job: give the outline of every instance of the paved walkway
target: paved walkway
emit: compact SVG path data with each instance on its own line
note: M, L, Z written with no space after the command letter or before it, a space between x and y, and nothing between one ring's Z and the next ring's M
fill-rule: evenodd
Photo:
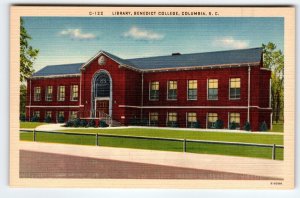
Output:
M165 166L163 167L155 167L161 170L166 170L165 167L173 167L175 172L178 173L175 169L181 168L185 169L182 174L192 175L192 172L197 175L202 175L202 178L208 178L207 176L203 176L204 173L208 174L212 174L212 177L221 178L220 174L215 174L216 172L241 174L245 176L237 175L233 177L238 178L246 178L245 175L250 179L262 177L283 178L284 174L283 165L283 161L241 157L237 157L214 155L186 153L144 150L119 148L73 145L47 143L29 142L19 142L18 146L20 150L30 152L49 153L44 155L48 157L48 154L63 155L77 157L81 157L68 162L75 166L76 170L80 172L81 168L80 163L86 164L90 158L105 161L109 166L114 166L116 171L119 169L115 167L121 166L120 170L126 170L127 163L141 164L147 166L149 170L153 170L154 166ZM59 163L55 164L60 160L50 162L50 158L46 158L43 160L49 160L49 167L44 167L47 171L59 167L64 168L66 164ZM30 160L22 160L20 166L20 167L34 161ZM232 178L233 175L227 175L226 178ZM26 171L21 173L26 176ZM39 156L43 156L43 154L36 154ZM34 164L29 165L28 167L34 166ZM170 178L172 176L166 176L166 178ZM90 161L90 163L95 163L97 162ZM38 158L31 158L37 160ZM94 170L88 169L92 172ZM63 157L59 159L65 159ZM129 168L129 170L135 170ZM21 154L21 159L23 159Z
M154 127L136 126L124 126L120 127L115 127L97 128L100 132L101 130L102 129L106 129L110 130L117 129L139 128L143 128L158 129L177 130L188 131L192 131L211 132L219 132L238 133L243 133L243 134L247 133L251 133L269 135L283 135L283 133L275 132L251 132L238 130L218 129L219 130L213 129L204 129L184 128L180 128L160 127ZM63 124L44 124L46 125L41 125L35 128L36 130L45 131L55 131L59 130L76 129L81 129L80 127L76 128L72 127L63 127ZM96 129L92 127L88 128L81 128L87 130L92 129Z

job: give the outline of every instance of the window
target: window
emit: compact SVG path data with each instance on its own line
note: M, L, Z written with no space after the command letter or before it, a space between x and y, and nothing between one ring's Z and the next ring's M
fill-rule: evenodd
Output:
M197 114L194 112L188 112L187 115L187 127L192 128L190 127L195 127L195 126L197 122Z
M241 88L240 78L230 78L230 99L240 99L240 86Z
M215 124L218 119L218 114L216 113L208 113L207 118L207 128L215 128Z
M64 101L65 99L65 86L59 86L58 89L58 101Z
M52 101L52 99L53 87L51 86L47 86L46 89L46 98L45 96L46 100L47 101Z
M40 118L40 111L34 111L33 115L38 118Z
M217 100L218 98L218 79L209 79L208 82L208 100Z
M168 81L168 95L167 93L168 98L166 99L171 100L177 100L177 81Z
M58 113L58 117L64 117L64 111L59 111Z
M34 87L34 101L40 101L41 99L41 87Z
M78 112L76 111L71 111L70 114L70 119L73 120L71 119L75 119L79 116L77 116Z
M158 124L158 113L156 112L150 112L149 117L150 122L149 120L150 127L151 126L157 126Z
M188 80L188 100L197 100L197 80Z
M233 122L237 125L235 125L236 128L240 128L240 113L230 113L229 116L229 124L232 124Z
M78 101L78 85L72 85L71 88L71 101Z
M159 82L155 81L156 82L150 82L150 100L159 100Z
M52 112L50 111L46 111L46 115L45 116L46 118L49 117L51 118L52 116Z
M168 121L171 122L177 122L177 113L173 112L169 112L168 115Z

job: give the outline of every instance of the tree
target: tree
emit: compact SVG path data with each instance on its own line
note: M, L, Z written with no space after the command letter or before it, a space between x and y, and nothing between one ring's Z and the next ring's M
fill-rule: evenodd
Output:
M24 26L24 22L22 18L21 19L20 24L21 22L20 31L20 81L23 82L30 76L31 76L34 71L34 70L32 66L39 52L39 50L37 49L35 49L29 44L29 40L31 40L31 37L27 32Z
M26 98L27 88L25 84L21 84L20 87L20 115L25 115Z
M271 104L273 111L273 121L274 121L278 122L282 117L283 119L284 98L284 94L283 96L284 90L284 56L281 50L277 50L275 44L271 42L270 41L267 45L263 44L262 43L263 51L263 61L264 67L271 69L272 72L271 77L272 82L271 95Z

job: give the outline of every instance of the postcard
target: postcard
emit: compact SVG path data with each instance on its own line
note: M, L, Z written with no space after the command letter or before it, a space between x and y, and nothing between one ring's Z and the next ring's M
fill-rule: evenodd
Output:
M16 187L83 187L106 188L157 188L264 189L290 189L294 187L295 40L295 8L291 7L125 7L101 6L92 7L66 6L11 6L10 38L10 185Z

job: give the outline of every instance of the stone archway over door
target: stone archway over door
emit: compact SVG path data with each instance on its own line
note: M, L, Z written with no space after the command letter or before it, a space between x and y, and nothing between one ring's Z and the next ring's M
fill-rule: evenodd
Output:
M105 70L99 70L94 76L92 82L92 104L91 102L92 117L99 117L101 111L102 112L108 114L108 115L112 116L112 82L110 74Z

